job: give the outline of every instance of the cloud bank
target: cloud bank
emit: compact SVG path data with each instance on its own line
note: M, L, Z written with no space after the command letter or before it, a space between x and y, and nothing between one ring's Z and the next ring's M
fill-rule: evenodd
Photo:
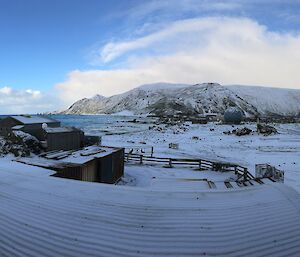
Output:
M267 85L278 87L300 88L298 70L300 63L300 33L283 33L270 31L264 26L251 19L245 18L221 17L207 17L181 20L167 24L158 30L147 35L125 41L115 41L109 42L98 50L95 59L104 64L113 63L115 68L108 70L99 69L82 71L76 70L69 73L65 81L56 85L63 100L67 104L84 97L89 97L95 94L101 94L107 96L123 92L141 84L162 81L166 82L191 83L198 83L210 81L226 84L244 84Z
M34 113L39 112L49 111L57 108L57 102L54 98L49 95L46 96L39 91L30 89L24 90L16 90L7 86L3 86L5 87L0 88L0 114L17 114L32 113L34 109Z

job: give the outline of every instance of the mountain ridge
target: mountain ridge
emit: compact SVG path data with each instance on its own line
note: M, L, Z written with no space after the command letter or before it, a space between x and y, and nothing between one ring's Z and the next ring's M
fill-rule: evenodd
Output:
M261 115L281 115L298 116L300 113L300 90L294 89L273 88L257 86L227 85L223 86L217 83L206 83L190 85L186 84L158 83L153 84L145 84L121 94L108 97L97 95L91 98L84 98L75 102L66 110L59 114L112 114L127 111L136 115L155 115L160 116L180 114L192 115L210 113L224 114L225 110L229 107L234 106L242 110L246 117L253 117Z

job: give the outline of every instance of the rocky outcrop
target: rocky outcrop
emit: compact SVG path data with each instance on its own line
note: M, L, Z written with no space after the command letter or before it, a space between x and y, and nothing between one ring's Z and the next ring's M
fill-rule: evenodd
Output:
M0 155L5 155L10 153L17 157L19 156L26 157L24 156L28 156L32 153L35 154L39 154L42 150L39 140L38 140L33 136L24 132L20 131L16 131L14 132L9 134L5 137L4 138L0 138Z
M257 126L257 132L260 134L262 134L266 136L274 134L277 134L278 133L276 129L276 128L266 124L262 124L258 123Z

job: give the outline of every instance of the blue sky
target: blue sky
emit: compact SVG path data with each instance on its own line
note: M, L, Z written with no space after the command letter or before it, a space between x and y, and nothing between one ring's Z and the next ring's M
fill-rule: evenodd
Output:
M187 83L199 83L207 81L214 81L227 84L253 84L283 87L300 88L296 67L300 64L299 54L293 55L299 50L300 12L300 1L248 1L244 0L230 1L173 0L148 1L132 0L112 0L108 1L94 0L54 0L50 1L30 0L0 0L0 113L15 112L39 112L63 108L79 98L92 96L97 93L107 95L123 92L140 84L161 81Z
M87 1L78 1L74 0L60 1L31 1L1 0L0 17L0 35L1 43L0 54L1 84L8 84L20 89L30 87L37 89L51 89L55 83L64 79L66 73L73 69L87 69L89 66L85 59L88 48L96 42L100 42L106 38L112 38L111 29L117 30L117 24L112 20L104 20L108 12L116 10L115 6L121 4L116 1Z

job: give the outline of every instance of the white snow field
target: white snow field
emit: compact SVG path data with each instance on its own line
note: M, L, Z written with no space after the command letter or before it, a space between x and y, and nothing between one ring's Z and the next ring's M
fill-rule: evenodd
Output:
M234 189L208 189L194 187L192 191L188 183L179 190L175 188L166 188L167 184L151 188L106 185L51 177L49 171L16 163L10 166L7 160L0 163L0 256L202 256L299 256L300 244L300 197L296 191L280 183L274 183Z
M274 183L265 178L265 184L241 187L232 182L234 188L225 188L223 181L231 177L232 173L221 173L210 171L199 171L188 168L164 168L160 166L150 166L127 163L125 167L125 177L120 185L111 185L65 179L50 176L53 172L45 169L34 167L11 161L11 157L0 158L0 256L176 256L299 256L300 248L300 193L300 159L300 126L296 124L275 126L281 134L265 137L256 134L242 137L231 135L223 135L223 131L234 128L230 126L208 125L193 125L182 127L168 127L162 131L150 130L121 135L104 136L102 141L104 145L114 145L149 149L154 146L154 156L178 156L230 161L247 166L253 173L255 164L268 162L285 171L285 183ZM216 188L209 188L203 178L209 178L215 182ZM170 142L179 143L179 150L167 148ZM254 123L246 126L254 129ZM191 138L198 135L198 140Z
M193 124L188 123L190 126L175 126L167 127L161 124L162 131L152 130L146 130L129 134L108 136L103 136L102 141L103 145L122 146L128 149L133 148L143 148L146 152L143 154L148 155L152 146L154 147L154 157L170 157L193 158L223 161L236 163L248 168L251 173L255 176L255 164L268 163L285 172L285 184L290 186L300 192L300 124L280 124L274 125L280 134L268 136L259 135L255 133L252 135L243 136L239 137L234 135L224 135L223 132L237 128L247 127L256 131L256 124L243 124L233 127L230 125L219 125L211 123L203 125ZM168 147L169 143L179 143L179 149L171 149ZM168 169L163 169L165 173L175 173ZM144 177L152 171L143 173ZM198 140L193 139L194 136L198 137ZM130 175L137 174L130 172ZM155 173L155 177L160 175Z

